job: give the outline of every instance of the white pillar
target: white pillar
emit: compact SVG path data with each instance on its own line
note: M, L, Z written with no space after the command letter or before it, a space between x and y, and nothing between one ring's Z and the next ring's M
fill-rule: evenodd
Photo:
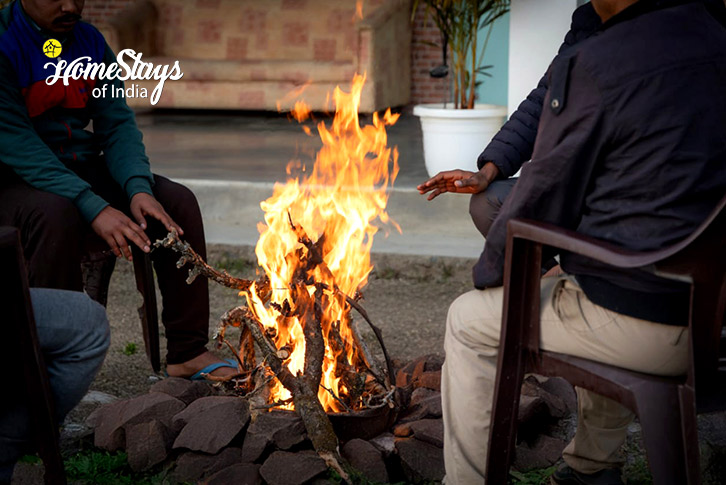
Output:
M508 109L510 116L543 76L562 42L570 26L572 13L578 5L585 3L581 0L512 0L510 15Z

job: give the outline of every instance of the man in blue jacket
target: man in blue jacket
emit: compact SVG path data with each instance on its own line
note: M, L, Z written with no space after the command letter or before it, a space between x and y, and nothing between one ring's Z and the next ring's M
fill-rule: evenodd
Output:
M174 227L205 258L205 241L200 211L194 196L187 188L152 173L133 113L122 98L111 96L122 87L121 80L100 77L74 78L49 84L46 80L56 72L56 62L111 65L117 61L98 29L79 21L85 0L16 0L0 11L0 224L20 227L31 286L81 291L82 287L80 263L84 234L90 229L106 242L117 257L131 258L130 243L149 253L152 238L160 238ZM168 342L167 371L172 376L189 377L202 370L219 373L233 372L229 365L206 350L208 338L209 304L206 279L200 278L191 285L185 284L185 272L174 267L176 258L171 252L159 251L153 258L163 302L162 318Z
M445 340L446 361L442 373L442 399L445 430L444 445L447 483L463 484L484 483L490 413L499 346L503 294L502 283L507 221L517 217L547 222L633 250L646 251L667 247L692 233L726 193L726 30L703 2L690 0L592 0L592 6L602 22L595 35L558 55L548 70L549 81L531 161L526 165L489 231L486 246L474 269L475 290L458 297L449 310ZM567 274L543 280L541 298L541 348L651 374L673 376L685 374L688 360L687 317L690 287L637 270L619 270L570 253L561 253L561 265ZM620 484L621 447L634 414L621 405L589 391L578 389L578 423L575 437L562 454L567 465L552 477L555 484Z

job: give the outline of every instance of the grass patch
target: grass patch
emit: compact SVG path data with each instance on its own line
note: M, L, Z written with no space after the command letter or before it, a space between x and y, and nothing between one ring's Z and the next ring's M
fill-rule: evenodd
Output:
M127 356L130 356L136 354L138 349L136 343L131 342L127 342L122 350L122 353Z
M165 478L166 472L160 472L153 474L146 473L142 474L133 472L128 465L126 453L121 452L112 454L107 452L92 450L79 453L65 460L65 469L68 479L78 481L85 484L130 485L164 485L172 483Z
M550 483L549 478L554 472L556 469L556 465L545 469L532 470L525 473L519 472L515 470L510 470L510 475L514 478L513 483L515 485L547 485Z
M393 267L385 266L380 269L376 269L375 272L377 278L384 280L390 280L399 279L401 276L401 272Z
M213 265L216 268L227 271L231 275L239 277L241 275L248 274L255 271L256 265L249 260L242 258L230 258L225 256L214 262Z

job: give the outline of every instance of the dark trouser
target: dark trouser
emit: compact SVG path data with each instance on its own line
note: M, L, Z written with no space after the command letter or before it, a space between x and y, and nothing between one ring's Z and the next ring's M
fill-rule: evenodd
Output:
M72 202L65 198L33 188L11 173L4 171L0 180L0 225L11 225L19 228L28 268L30 286L82 291L80 264L86 234L93 231L82 219ZM187 269L176 269L177 254L165 249L157 249L151 254L162 298L162 318L168 343L167 364L183 363L203 353L208 339L209 309L208 285L206 278L197 278L191 286L186 284ZM200 208L190 189L155 174L154 195L174 221L185 230L184 239L206 260L206 247ZM90 183L95 193L129 216L129 201L120 186L111 178L103 159L71 167L82 178ZM165 236L168 232L159 222L147 216L147 234L152 242Z
M472 195L470 202L470 214L475 225L481 234L486 238L493 222L497 216L503 204L516 182L518 178L511 178L503 180L496 180L489 185L486 190L480 193Z

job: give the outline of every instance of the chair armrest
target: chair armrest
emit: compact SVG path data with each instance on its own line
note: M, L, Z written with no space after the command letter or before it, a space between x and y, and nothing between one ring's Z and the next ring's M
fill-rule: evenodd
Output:
M106 37L107 42L116 53L123 49L129 48L142 53L147 57L157 54L156 37L156 29L158 17L158 11L151 0L139 0L123 10L115 16L104 26L99 28Z

